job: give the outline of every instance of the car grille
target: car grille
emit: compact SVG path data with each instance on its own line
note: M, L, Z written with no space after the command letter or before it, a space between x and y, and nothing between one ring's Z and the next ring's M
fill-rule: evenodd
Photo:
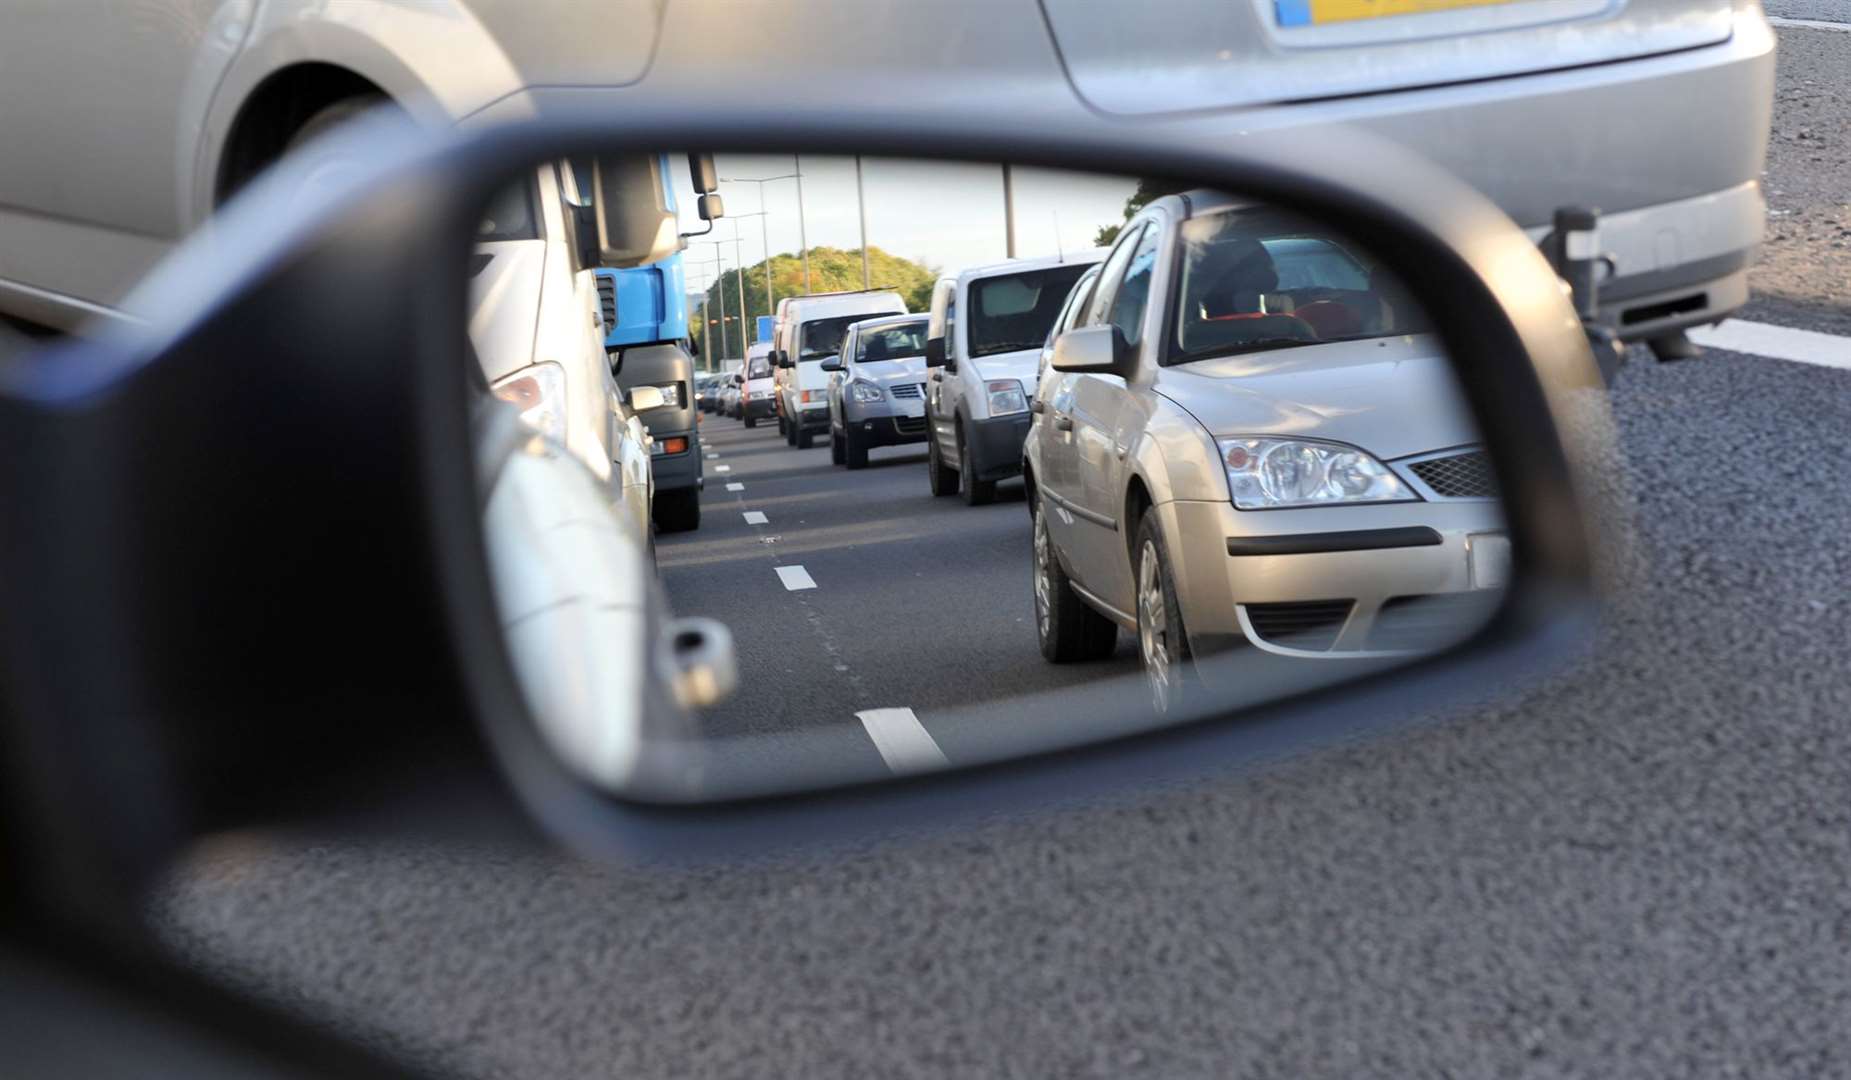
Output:
M1249 622L1257 634L1268 642L1290 648L1317 651L1328 650L1335 642L1354 605L1351 599L1245 604Z
M1432 458L1412 463L1408 467L1435 496L1442 498L1473 499L1497 498L1498 492L1488 455L1483 450L1471 450L1449 456Z
M1502 595L1502 590L1486 589L1459 592L1395 597L1383 603L1376 616L1370 633L1368 648L1376 650L1436 650L1459 642L1487 620Z
M607 330L617 326L617 308L615 282L611 277L602 274L597 276L596 282L600 308L604 324Z
M896 399L916 399L922 397L923 384L896 383L889 385L888 390L892 397Z
M925 417L893 417L895 428L898 433L908 435L924 433L927 429L927 423Z

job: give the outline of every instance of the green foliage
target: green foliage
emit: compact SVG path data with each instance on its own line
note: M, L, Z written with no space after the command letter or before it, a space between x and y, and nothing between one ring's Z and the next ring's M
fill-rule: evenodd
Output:
M774 255L770 260L773 305L766 307L765 262L746 267L744 281L745 300L744 341L752 344L756 316L775 313L775 299L806 294L802 261L796 253ZM871 245L868 250L871 287L897 291L913 311L926 311L938 271L915 261L895 256ZM862 288L860 251L818 246L810 250L810 289L812 293L858 290ZM724 351L718 355L734 359L742 355L739 314L739 271L729 269L707 290L704 320L719 319L723 303L726 318ZM702 329L714 331L718 342L721 327L694 325L695 338L703 339ZM702 323L702 315L691 314L691 322Z
M1115 242L1124 224L1156 198L1186 190L1187 186L1168 181L1144 178L1139 180L1134 193L1126 199L1121 222L1102 226L1095 234L1095 245L1101 247L1108 246Z

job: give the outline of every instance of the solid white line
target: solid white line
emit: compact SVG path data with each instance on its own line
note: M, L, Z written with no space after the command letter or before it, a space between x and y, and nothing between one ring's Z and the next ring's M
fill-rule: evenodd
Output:
M1697 345L1771 358L1851 370L1851 338L1811 331L1734 319L1729 319L1714 327L1693 328L1686 333Z
M747 524L764 524L768 523L768 519L765 513L758 511L749 511L743 513L743 518Z
M799 565L779 566L775 568L780 580L788 591L797 591L817 588L816 584L803 566Z
M917 718L910 707L868 709L856 713L886 764L895 774L928 771L947 767L949 763L943 752Z
M1851 32L1851 24L1825 21L1770 16L1768 20L1771 24L1777 27L1802 28L1846 32Z
M738 482L730 482L725 485L726 490L735 492L744 490L745 484Z
M731 467L727 465L719 465L715 467L715 471L719 473L731 472Z

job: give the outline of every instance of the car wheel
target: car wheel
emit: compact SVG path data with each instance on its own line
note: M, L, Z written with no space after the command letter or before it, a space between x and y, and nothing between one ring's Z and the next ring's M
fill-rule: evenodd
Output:
M935 431L928 434L928 477L930 490L933 496L943 497L957 494L959 487L959 475L955 468L948 467L944 462L937 435Z
M831 457L832 465L844 465L846 455L844 436L832 428L830 441L831 445Z
M1104 659L1110 656L1116 646L1118 628L1115 623L1086 604L1072 588L1052 544L1044 507L1038 508L1033 517L1032 570L1037 635L1042 655L1051 662L1062 663Z
M788 433L785 421L781 413L777 413L777 420L778 434L782 437L788 438Z
M794 445L799 449L810 449L814 443L814 436L812 432L799 424L795 426Z
M851 427L844 434L844 454L846 467L851 470L864 469L868 463L869 447Z
M1155 711L1161 716L1173 713L1184 696L1189 664L1188 644L1175 589L1155 514L1145 513L1137 533L1135 565L1136 597L1140 657Z
M750 416L746 416L743 421L746 428L755 428L757 423L757 419Z
M684 532L698 529L701 518L701 509L698 489L684 489L670 492L658 492L654 498L652 513L658 532Z
M959 452L959 469L962 480L962 490L964 501L969 506L987 505L994 501L996 485L996 481L981 481L977 479L969 446L964 440L960 431L958 440Z
M787 419L783 424L783 432L787 446L797 446L797 425Z

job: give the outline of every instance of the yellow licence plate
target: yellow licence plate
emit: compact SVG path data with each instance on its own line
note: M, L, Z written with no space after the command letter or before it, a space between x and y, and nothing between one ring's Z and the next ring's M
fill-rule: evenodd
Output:
M1516 0L1275 0L1275 8L1279 25L1287 28L1364 20L1401 15L1417 14L1511 3Z

